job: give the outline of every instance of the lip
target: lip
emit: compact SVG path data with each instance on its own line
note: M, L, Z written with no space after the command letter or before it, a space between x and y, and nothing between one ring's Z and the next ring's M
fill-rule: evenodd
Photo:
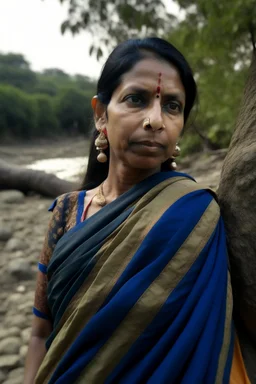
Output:
M163 145L157 142L148 140L143 140L141 141L135 142L135 144L141 145L154 148L163 148Z

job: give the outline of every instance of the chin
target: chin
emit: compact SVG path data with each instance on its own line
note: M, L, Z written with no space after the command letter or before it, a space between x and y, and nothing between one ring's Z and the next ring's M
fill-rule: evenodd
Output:
M153 158L147 158L146 157L142 158L136 159L136 161L129 161L129 165L133 168L143 170L152 170L156 169L160 170L162 164L165 160Z

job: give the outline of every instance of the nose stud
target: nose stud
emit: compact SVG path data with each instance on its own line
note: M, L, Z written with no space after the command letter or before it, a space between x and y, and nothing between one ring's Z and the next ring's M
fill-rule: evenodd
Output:
M143 123L143 128L145 128L150 125L150 118L146 118Z
M145 128L149 126L151 126L153 132L159 130L160 128L153 128L150 123L150 118L146 118L143 122L143 128ZM163 124L161 128L163 129L166 129L166 126Z
M151 127L153 132L158 131L160 128L153 128L150 123L150 119L148 116L143 122L143 128L147 128L149 126ZM167 127L163 124L161 128L163 129L164 129Z

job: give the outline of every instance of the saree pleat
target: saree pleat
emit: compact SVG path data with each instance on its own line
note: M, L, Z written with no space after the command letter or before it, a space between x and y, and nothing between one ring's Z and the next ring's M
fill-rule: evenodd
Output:
M130 196L116 214L117 220L113 217L104 222L104 215L87 222L68 235L56 248L50 268L49 300L52 305L52 310L57 320L49 342L49 350L37 376L36 383L98 383L169 383L205 383L210 384L227 383L232 360L232 298L228 270L224 228L217 205L211 193L184 176L173 173L164 181L161 176L154 186L146 181L141 199L137 193ZM91 224L95 231L92 236ZM103 225L98 219L103 217Z
M178 336L184 328L187 320L191 316L195 304L200 296L201 291L206 287L214 265L214 260L209 258L205 261L205 253L211 245L211 240L208 244L198 258L198 262L193 264L186 276L186 282L183 280L173 291L169 296L161 309L155 318L139 338L129 351L123 360L113 372L106 382L107 383L115 382L126 383L130 382L132 376L137 376L143 383L146 378L151 375L165 357L168 352L177 340ZM187 285L189 281L196 281L194 287L188 295L187 290ZM125 372L126 362L133 359L132 363L137 365L133 366L129 366L127 372ZM182 307L180 301L186 297L186 301ZM196 275L203 269L204 272L196 279ZM176 317L173 317L178 313Z
M127 376L123 381L120 376L115 382L125 383L134 382L146 382L151 383L159 381L169 383L175 382L180 383L191 382L191 377L193 377L197 383L203 382L201 377L204 377L204 370L208 365L204 366L204 358L210 358L205 354L200 354L200 349L196 342L199 338L201 329L198 320L206 322L207 319L197 318L197 307L193 306L198 302L198 296L207 285L213 266L212 260L209 258L203 269L203 273L197 281L192 291L188 297L185 304L169 327L164 333L156 345L146 356L141 364L143 371L138 371L139 365L135 366L136 375L134 371L129 371ZM181 377L184 365L190 354L192 349L194 352L193 357L185 379ZM203 296L198 304L200 310L204 309L205 315L206 313L209 296L208 296L206 304ZM204 341L207 345L207 349L211 347L211 340L209 340L209 335L206 331L207 336L204 340L200 337L200 344ZM151 324L150 338L152 334L155 324L158 319L155 319ZM194 366L195 369L194 376L190 374ZM189 317L192 326L186 324ZM198 357L200 360L200 371L198 368ZM173 305L169 305L169 310L173 309ZM184 343L185 349L181 348L182 343ZM133 377L137 377L137 381L133 381ZM209 295L207 291L204 296ZM112 382L111 379L105 382ZM203 259L203 255L199 256ZM195 352L195 344L197 346ZM143 341L138 340L138 343ZM195 322L193 325L193 318Z
M91 375L95 375L94 370L99 370L103 363L105 375L109 371L123 354L127 353L128 349L154 317L163 304L169 289L173 290L185 269L189 267L189 262L184 263L184 259L180 255L184 250L177 253L176 258L168 267L168 262L171 256L167 254L165 248L161 259L159 257L159 263L151 263L149 270L145 267L139 277L137 274L134 278L130 279L118 292L112 300L113 310L119 307L119 312L115 314L115 319L111 319L111 310L106 307L96 315L93 324L94 327L98 317L99 324L106 315L104 312L109 312L109 332L112 338L107 342L108 333L103 339L104 345L97 355L93 356L93 360L98 362L91 364L93 367ZM84 359L81 362L81 366L85 365L89 362L84 355ZM125 294L125 307L120 307L121 301ZM150 237L154 238L159 232L158 227L155 235L152 230ZM84 335L85 340L89 336L90 328L88 323L88 334ZM190 251L193 246L192 244L187 244L187 250ZM89 371L86 376L91 381ZM167 256L164 265L161 261ZM100 372L97 379L101 380Z

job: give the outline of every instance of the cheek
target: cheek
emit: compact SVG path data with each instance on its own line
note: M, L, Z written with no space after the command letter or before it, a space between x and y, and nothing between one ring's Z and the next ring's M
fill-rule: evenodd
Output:
M134 120L132 115L128 110L121 105L123 104L117 105L112 105L110 104L108 108L108 120L106 126L108 134L109 141L111 146L118 148L123 148L127 147L129 139L132 133L132 126L136 127L135 123L133 124Z
M183 122L184 120L182 116L181 118L175 121L176 122L173 121L168 130L168 144L169 142L168 149L168 155L171 156L172 156L173 153L176 145L182 132L184 126Z
M119 117L118 111L117 109L112 107L110 103L107 109L107 118L106 127L108 134L108 138L110 142L114 141L117 136L118 136L119 124L118 125Z
M184 127L184 119L182 115L181 117L174 120L169 124L168 135L170 142L177 141L177 140L181 134Z
M108 139L110 147L118 149L124 149L127 145L127 144L129 137L127 127L123 121L118 118L113 114L112 116L110 113L106 127L107 129Z

